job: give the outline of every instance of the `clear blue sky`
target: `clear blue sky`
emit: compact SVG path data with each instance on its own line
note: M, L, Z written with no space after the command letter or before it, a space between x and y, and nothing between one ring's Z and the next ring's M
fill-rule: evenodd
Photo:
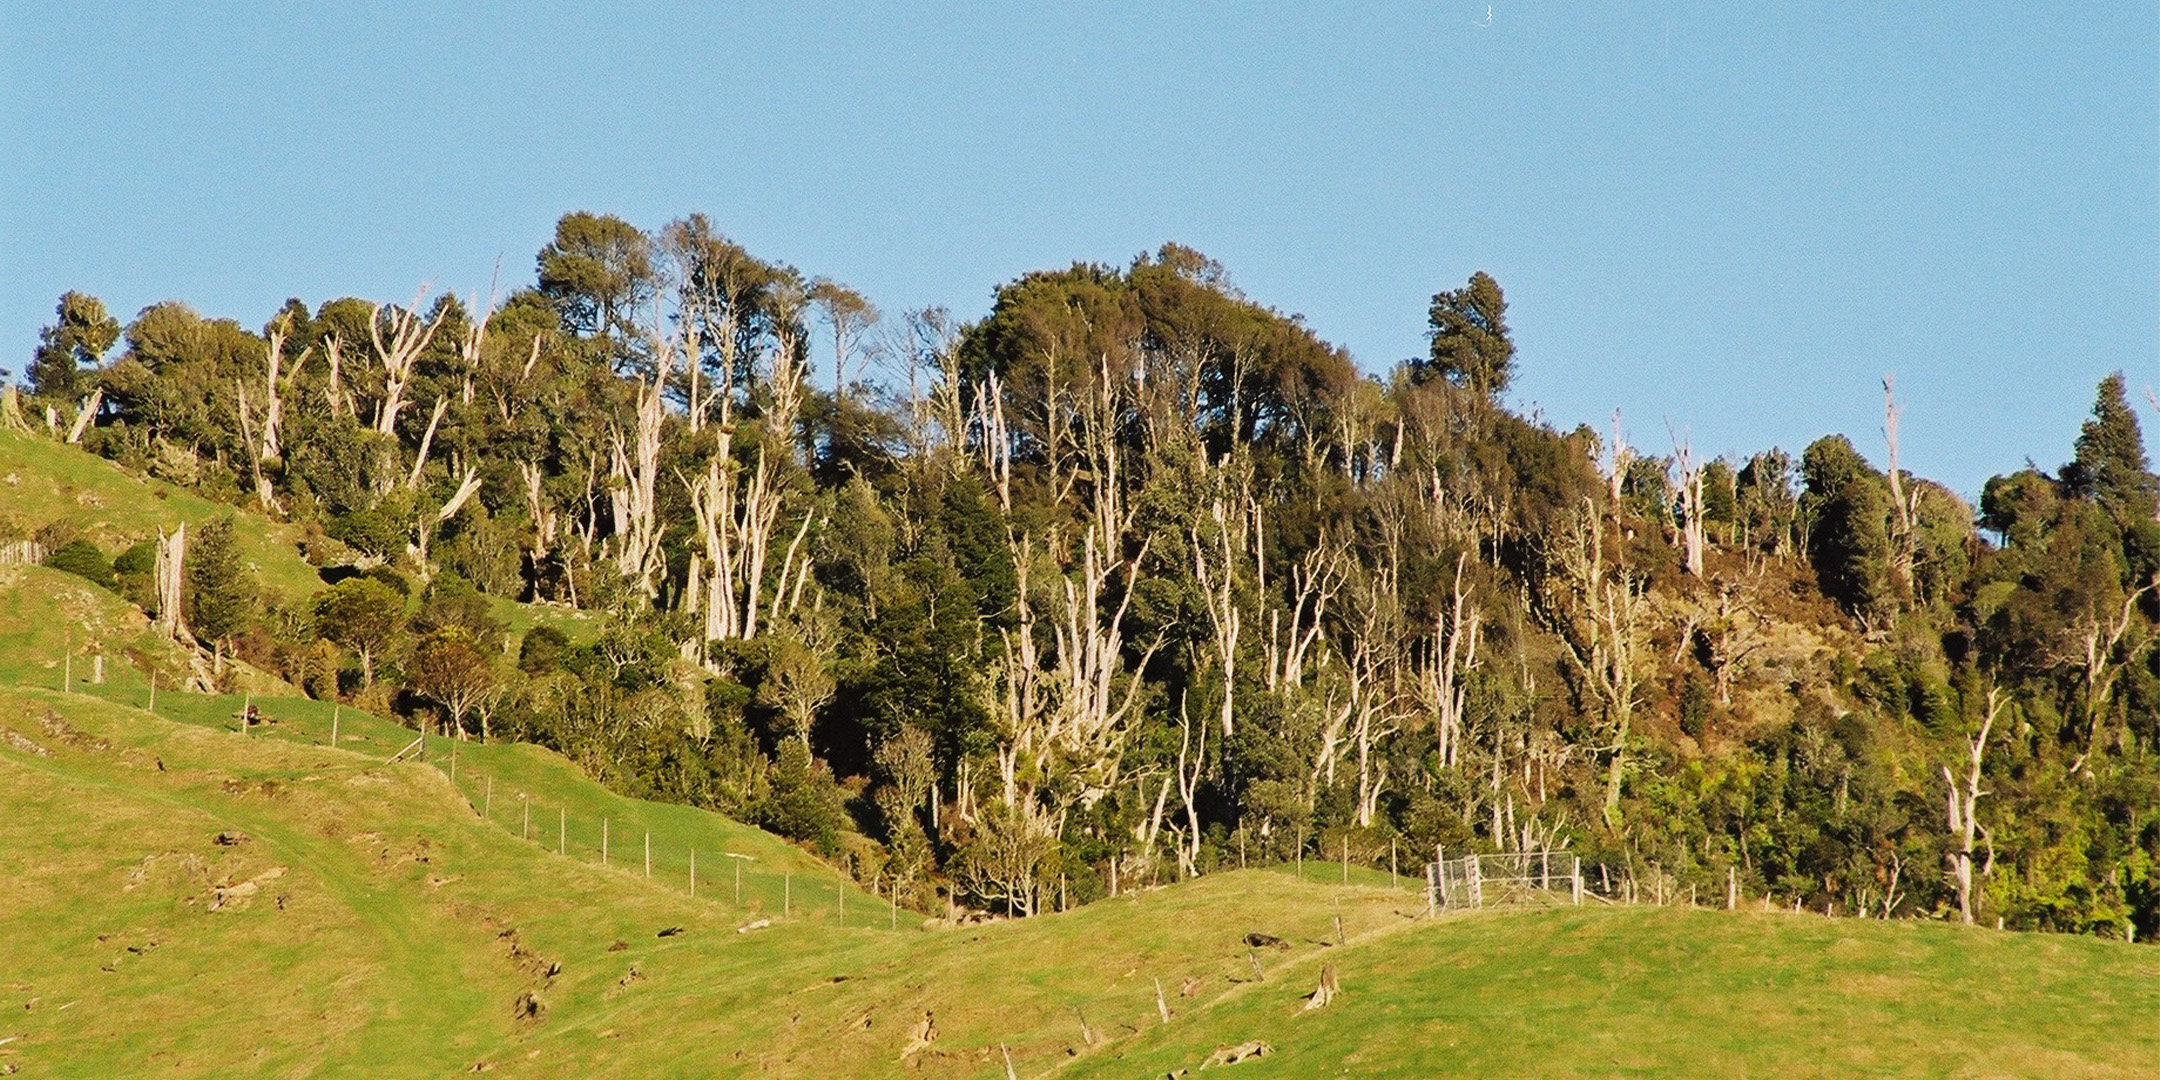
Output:
M936 302L978 316L996 284L1030 268L1126 259L1172 238L1216 256L1255 299L1298 313L1374 371L1420 351L1428 296L1486 268L1506 287L1522 359L1515 401L1566 428L1622 409L1635 442L1663 451L1668 421L1707 453L1740 453L1842 430L1880 462L1879 377L1898 373L1907 464L1970 494L1992 473L2063 460L2100 377L2123 368L2136 388L2160 383L2160 15L2151 2L1931 4L1460 2L1316 5L476 5L69 5L16 1L0 12L0 367L21 370L61 290L96 292L123 317L166 297L257 327L287 295L405 300L419 282L484 293L496 257L517 284L563 211L610 211L648 228L698 209L755 252L853 283L889 311Z

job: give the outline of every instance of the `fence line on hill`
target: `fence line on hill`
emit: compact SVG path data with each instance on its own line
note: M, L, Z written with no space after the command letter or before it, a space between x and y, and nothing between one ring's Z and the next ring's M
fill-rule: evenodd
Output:
M1596 863L1594 877L1574 853L1555 849L1448 857L1438 846L1411 888L1424 892L1429 913L1507 904L1556 903L1562 891L1569 903L1673 905L1681 902L1681 881L1652 862L1639 868ZM1300 827L1292 858L1276 860L1303 880L1315 880L1306 863L1328 877L1329 863L1340 861L1340 882L1350 884L1350 843L1347 834L1334 846ZM696 847L650 849L650 835L638 839L647 849L636 865L647 878L679 880L686 894L700 895ZM1769 892L1747 897L1741 891L1737 866L1728 866L1724 904L1717 904L1714 892L1707 907L1745 908L1840 917L1838 902L1826 899L1818 909L1795 889L1788 905ZM579 820L557 805L556 854L614 868L613 820L602 815L597 842L576 842ZM125 696L106 684L103 649L83 649L90 662L86 679L76 677L76 642L70 641L59 663L60 689L115 701ZM828 896L816 889L798 905L791 871L781 871L781 918L795 918L799 907L809 916L845 920L845 877ZM715 854L732 865L722 897L756 915L764 911L757 900L742 901L743 863L757 860L716 846L707 852L704 899L714 896L710 869ZM1894 880L1882 896L1845 910L1846 917L1888 919L1900 898ZM499 825L492 812L492 776L475 781L486 788L477 804L458 781L454 749L447 768L453 783L483 817ZM900 914L895 891L881 873L869 888L887 907L885 925L897 927ZM1391 888L1403 886L1398 841L1389 839L1386 864ZM244 733L254 726L249 695L218 695L244 699L234 716ZM340 708L333 701L327 734L328 745L343 748L338 740ZM1132 854L1128 850L1109 863L1109 896L1119 896L1117 865ZM1236 830L1236 867L1248 866L1246 829ZM528 841L546 842L525 819L532 807L521 808L518 828ZM146 674L149 711L156 712L159 687L155 670ZM1043 910L1065 910L1065 875L1058 875L1055 906ZM1686 887L1685 906L1703 907L1699 884ZM1141 860L1146 882L1154 883L1159 860ZM769 885L772 874L753 868L748 880ZM1376 870L1377 851L1356 860L1365 869ZM286 734L308 743L316 740L293 727ZM858 913L857 925L876 925L880 920ZM425 753L427 736L412 741ZM2 564L19 552L0 552ZM173 688L191 699L197 694Z

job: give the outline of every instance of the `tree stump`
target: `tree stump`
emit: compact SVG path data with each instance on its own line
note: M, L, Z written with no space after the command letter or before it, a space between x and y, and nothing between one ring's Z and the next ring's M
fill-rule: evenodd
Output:
M1322 969L1318 986L1314 992L1305 998L1305 1003L1301 1011L1311 1011L1327 1006L1340 991L1335 964L1325 964Z

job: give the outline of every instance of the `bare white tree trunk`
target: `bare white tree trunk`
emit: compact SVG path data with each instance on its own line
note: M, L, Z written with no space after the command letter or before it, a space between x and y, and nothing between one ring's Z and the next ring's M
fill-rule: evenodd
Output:
M475 468L469 465L464 468L462 482L449 499L432 515L423 516L416 527L416 540L409 550L421 567L427 566L429 546L433 532L442 524L452 519L479 490L482 484Z
M1694 458L1691 447L1684 441L1676 445L1674 466L1677 474L1675 489L1685 567L1690 576L1703 578L1705 541L1704 506L1704 465Z
M194 640L185 623L183 608L184 566L186 550L186 527L183 521L169 535L160 530L158 537L154 575L154 590L158 611L157 627L172 641L192 645Z
M1621 413L1617 409L1612 413L1609 445L1606 449L1607 460L1603 470L1607 481L1610 504L1617 508L1623 494L1628 471L1636 456L1626 440L1621 424Z
M94 419L102 404L103 391L101 387L94 387L78 406L76 416L65 441L69 445L78 445L83 435Z
M1190 530L1196 580L1208 612L1212 642L1223 681L1220 722L1225 738L1235 734L1236 671L1244 616L1235 594L1235 577L1249 543L1241 526L1250 519L1242 506L1233 514L1228 506L1230 492L1219 492L1212 502L1210 512L1211 528L1204 531L1199 525ZM1218 471L1218 482L1229 487L1229 482Z
M1642 602L1630 573L1618 561L1608 562L1604 548L1604 524L1586 498L1562 544L1559 561L1568 594L1568 609L1553 620L1588 695L1601 711L1611 737L1604 808L1608 823L1615 818L1640 671Z
M1901 409L1894 399L1894 376L1888 374L1883 378L1885 423L1884 428L1888 451L1887 479L1894 511L1892 545L1892 578L1898 589L1900 603L1909 602L1914 598L1915 541L1918 492L1906 490L1899 462L1899 420Z
M2075 773L2087 768L2090 755L2096 747L2099 725L2114 696L2114 688L2122 669L2154 642L2150 637L2125 650L2126 655L2118 657L2116 652L2133 626L2138 603L2149 592L2160 586L2160 575L2126 593L2118 609L2103 611L2091 603L2071 622L2070 631L2076 651L2075 659L2081 665L2086 730L2086 747L2069 771Z
M558 528L558 518L555 508L547 502L543 495L543 472L535 462L521 460L518 465L524 486L523 491L529 517L533 524L534 534L530 550L535 563L548 557Z
M32 431L32 426L22 410L19 388L11 384L0 388L0 429L27 432Z
M639 381L634 428L627 439L619 427L613 434L608 493L614 533L611 539L616 570L647 597L657 594L659 576L664 569L657 505L658 464L665 418L665 392L676 354L676 343L654 332L647 336L652 344L655 368L651 378Z
M448 398L439 397L432 412L430 420L417 449L412 467L409 471L406 482L408 490L418 490L425 466L431 451L433 439L448 406Z
M1300 686L1313 659L1312 650L1320 638L1322 623L1329 603L1340 590L1347 577L1348 559L1346 542L1324 534L1319 544L1305 554L1291 570L1292 602L1288 609L1278 608L1269 612L1268 666L1265 675L1271 693Z
M343 362L342 343L335 335L324 338L328 375L326 385L326 401L333 415L351 416L355 414L355 409L342 377Z
M1977 822L1976 806L1983 793L1980 784L1986 742L2000 710L1999 689L1990 687L1983 724L1969 746L1968 769L1962 788L1947 764L1941 768L1947 789L1947 825L1957 845L1948 857L1951 878L1958 895L1961 920L1968 926L1975 922L1972 867L1976 832L1984 832Z
M1466 673L1477 665L1483 614L1471 600L1463 581L1469 553L1459 554L1450 609L1436 619L1426 658L1417 683L1423 701L1434 717L1440 767L1452 768L1458 763L1467 701Z
M1185 828L1181 830L1178 860L1181 876L1196 877L1202 836L1197 800L1198 785L1204 774L1208 733L1206 723L1194 724L1180 704L1181 742L1177 763L1176 780L1186 819ZM1196 728L1198 746L1194 746Z
M400 309L375 305L369 324L371 340L385 378L383 397L378 402L373 428L383 435L394 435L397 417L407 403L405 397L417 358L429 345L447 313L447 308L439 311L435 318L424 322L418 309L428 287L423 284L409 307Z

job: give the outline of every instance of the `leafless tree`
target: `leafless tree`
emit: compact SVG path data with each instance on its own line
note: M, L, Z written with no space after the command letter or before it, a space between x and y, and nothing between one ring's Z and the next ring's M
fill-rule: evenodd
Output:
M1957 892L1961 921L1969 926L1975 922L1973 895L1973 862L1976 832L1985 838L1988 832L1977 821L1977 804L1984 793L1980 786L1986 743L2002 706L1999 689L1991 687L1988 692L1983 723L1969 745L1967 773L1961 786L1948 765L1940 767L1947 787L1947 824L1956 845L1948 855L1949 873Z
M423 284L408 307L400 308L375 305L369 323L370 335L376 357L384 372L384 391L378 402L373 428L382 435L394 435L397 417L407 403L406 393L418 357L429 345L448 313L448 306L440 308L434 318L424 321L418 309L429 287Z

